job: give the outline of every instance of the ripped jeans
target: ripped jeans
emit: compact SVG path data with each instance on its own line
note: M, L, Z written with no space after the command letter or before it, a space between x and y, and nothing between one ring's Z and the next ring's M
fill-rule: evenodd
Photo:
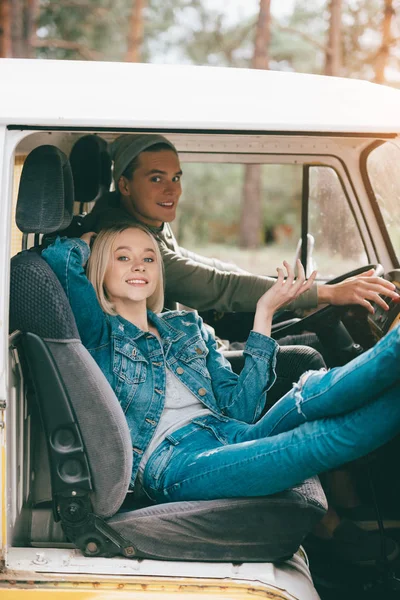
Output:
M363 456L387 442L400 432L400 325L390 332L374 347L344 366L327 371L310 371L254 425L216 416L201 417L170 435L158 446L149 459L143 476L143 488L151 499L159 503L173 501L268 495L287 489L312 476Z

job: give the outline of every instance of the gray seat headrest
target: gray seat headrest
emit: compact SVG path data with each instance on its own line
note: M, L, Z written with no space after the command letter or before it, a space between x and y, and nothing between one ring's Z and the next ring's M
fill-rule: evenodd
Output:
M73 183L71 169L66 155L55 146L44 145L34 149L26 158L21 175L16 212L16 224L23 233L51 233L67 227L71 222L73 214Z

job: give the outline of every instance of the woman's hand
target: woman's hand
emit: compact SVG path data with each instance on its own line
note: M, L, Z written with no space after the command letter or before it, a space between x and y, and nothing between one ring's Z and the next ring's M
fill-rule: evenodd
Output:
M278 276L276 283L258 300L255 316L253 331L269 336L271 332L272 320L274 313L280 308L293 301L299 296L311 288L314 283L317 274L316 270L312 273L308 280L306 280L304 269L300 261L301 260L297 260L297 267L298 275L296 279L291 266L284 260L283 265L288 275L285 280L285 271L281 268L277 268Z
M88 244L89 248L91 248L93 241L97 234L94 232L89 232L85 233L79 238L84 241Z

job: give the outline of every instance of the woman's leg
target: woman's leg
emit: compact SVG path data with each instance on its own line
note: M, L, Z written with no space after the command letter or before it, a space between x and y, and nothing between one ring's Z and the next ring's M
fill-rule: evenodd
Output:
M352 412L337 416L305 423L290 431L269 437L238 443L228 443L241 436L241 430L249 427L236 422L223 423L219 422L212 428L217 432L213 438L209 431L207 441L202 436L192 435L170 445L169 462L162 465L153 464L145 472L145 486L152 488L149 493L158 502L269 495L289 488L309 477L365 455L388 441L400 432L400 384L389 389L378 399ZM151 473L157 471L162 474L156 485L151 479ZM224 435L227 435L228 441L224 444ZM153 462L151 457L147 467Z
M255 426L250 435L258 438L278 434L292 429L305 422L338 415L354 410L374 400L391 387L400 381L400 326L389 333L372 348L344 366L335 368L326 372L313 372L303 375L293 389L277 402Z

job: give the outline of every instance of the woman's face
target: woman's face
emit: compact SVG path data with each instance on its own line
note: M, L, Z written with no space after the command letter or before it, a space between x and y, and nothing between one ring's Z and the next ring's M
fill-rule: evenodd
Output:
M139 229L129 228L118 234L113 245L103 284L109 300L114 303L117 313L119 304L142 303L154 293L159 279L160 269L153 239L145 232Z

